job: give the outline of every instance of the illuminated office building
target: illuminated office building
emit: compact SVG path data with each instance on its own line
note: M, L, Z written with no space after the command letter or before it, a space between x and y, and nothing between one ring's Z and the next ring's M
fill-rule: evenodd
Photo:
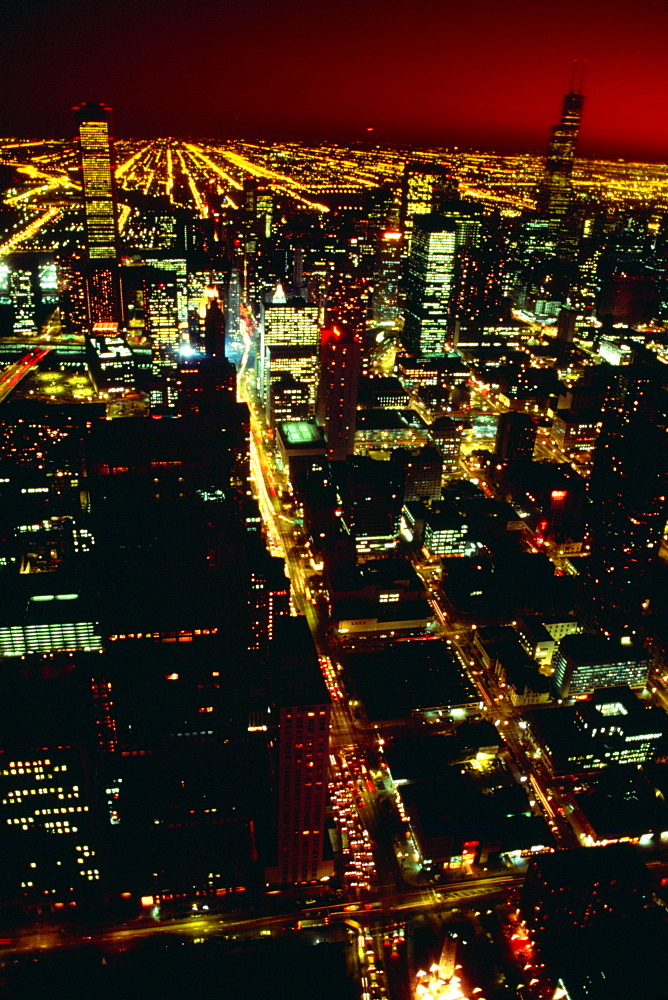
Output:
M376 460L367 456L351 456L333 468L337 489L342 502L343 520L360 553L368 553L372 551L383 551L395 548L399 530L403 500L404 473L395 462Z
M176 308L178 324L183 329L188 324L188 261L183 257L174 257L149 253L142 253L142 260L151 267L155 280L159 280L157 272L164 272L168 283L176 282Z
M429 426L429 442L435 446L443 458L443 473L453 473L458 471L463 429L462 424L455 422L451 417L443 416L438 418Z
M453 283L458 238L456 224L437 214L426 214L415 217L407 270L407 283L404 343L407 350L419 354L442 354L449 330L450 300Z
M309 417L314 416L318 381L318 351L312 346L300 346L296 347L283 345L266 348L265 363L268 379L267 389L265 395L265 405L269 406L269 395L271 386L286 375L292 376L297 383L307 387L308 395Z
M52 258L38 265L38 279L42 302L44 305L56 306L58 303L58 274L56 264Z
M27 908L52 909L72 905L100 880L99 862L91 840L91 818L86 796L87 779L79 751L73 748L59 747L47 750L28 750L0 753L0 822L2 829L3 873L0 877L1 896Z
M11 303L9 283L10 268L8 264L4 262L0 262L0 306L9 306Z
M393 325L399 317L399 291L401 272L401 263L403 248L402 234L398 231L389 229L381 234L376 251L376 261L372 301L372 313L374 325Z
M87 294L85 276L82 271L80 261L74 256L58 255L57 259L59 312L62 328L65 332L79 334L87 327L88 321Z
M182 355L177 374L178 397L177 410L183 416L192 416L208 414L225 414L229 406L234 404L236 397L236 373L234 365L224 359L206 357L196 353L188 357Z
M119 323L122 315L119 273L115 263L111 262L107 265L97 261L87 267L85 284L88 328L90 329L97 324L106 324Z
M225 352L227 357L237 365L241 362L246 348L242 327L241 312L241 293L240 278L238 269L233 269L230 276L225 303Z
M255 177L247 177L244 182L243 191L244 207L249 216L256 223L255 230L257 235L264 238L270 238L273 214L273 193L271 188L268 184L259 182Z
M457 182L453 179L447 167L443 164L411 162L405 165L401 188L400 226L403 237L404 255L408 255L411 249L414 221L415 216L439 211L441 201L456 194Z
M36 333L35 312L35 302L32 284L32 274L30 270L18 267L12 267L9 272L9 289L10 299L13 309L13 318L12 331L15 336L22 336Z
M583 633L567 635L560 641L558 649L553 658L554 670L553 684L560 698L575 697L601 688L623 685L640 689L645 683L653 658L641 647L623 644L598 635Z
M111 109L99 104L88 103L75 109L75 116L78 127L86 228L87 248L89 260L115 260L118 252L117 213L115 183L113 172L110 131L110 119Z
M48 654L81 651L99 651L103 648L101 631L99 623L85 606L85 602L75 593L44 593L31 595L21 611L14 607L16 601L8 602L0 626L0 657L21 657L31 654Z
M273 638L277 620L290 615L290 583L285 573L285 565L282 559L270 556L262 544L249 550L252 561L249 572L249 582L248 607L249 625L247 635L247 650L252 651L266 651Z
M282 294L275 294L273 301L265 305L260 337L260 348L256 360L258 389L260 396L266 404L270 380L276 371L292 370L293 375L300 381L307 381L294 368L274 367L274 360L280 352L273 353L275 348L298 349L305 352L308 363L312 363L312 378L317 378L317 363L320 334L317 306L308 304L302 298L293 298L286 300Z
M110 134L110 109L100 104L86 104L74 109L78 130L85 223L87 260L86 277L87 310L89 329L96 323L121 322L123 314L118 263L118 237L116 191Z
M87 357L90 375L97 391L104 390L111 386L125 385L132 388L136 381L135 363L133 353L124 340L116 334L100 334L95 329L87 341Z
M372 300L374 292L374 280L371 265L367 266L361 262L360 252L346 254L330 264L326 289L325 316L327 325L343 325L356 335L363 336L372 313Z
M303 383L298 382L290 372L285 372L280 377L272 378L269 390L268 418L272 427L284 422L299 421L307 421L312 414L309 386Z
M441 495L443 472L443 457L435 447L428 445L422 448L414 450L404 449L397 449L393 451L391 461L397 465L402 471L404 479L403 501L432 500L437 500Z

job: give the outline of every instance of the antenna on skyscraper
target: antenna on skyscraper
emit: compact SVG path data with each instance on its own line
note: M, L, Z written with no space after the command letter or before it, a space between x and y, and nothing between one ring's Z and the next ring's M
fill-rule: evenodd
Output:
M579 84L577 93L582 94L585 76L586 71L587 67L587 61L583 59L582 65Z
M581 94L584 81L586 66L586 61L581 62L576 59L573 64L570 82L569 92L574 93Z

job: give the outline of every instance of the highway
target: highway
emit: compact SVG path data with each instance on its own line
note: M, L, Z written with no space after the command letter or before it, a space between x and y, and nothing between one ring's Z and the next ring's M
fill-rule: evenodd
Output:
M208 937L238 935L252 936L267 928L277 933L296 929L297 923L307 921L324 926L354 921L364 928L386 922L395 914L394 923L404 923L413 916L427 910L445 909L461 901L475 902L504 892L521 883L523 877L510 874L484 879L476 879L435 892L430 889L416 888L371 896L364 902L349 904L339 902L296 908L287 904L283 912L249 916L234 912L228 915L194 910L189 916L172 919L154 918L148 914L119 926L96 928L84 933L80 927L70 929L66 925L50 928L43 927L18 930L9 938L4 938L0 947L4 951L33 951L54 948L70 948L85 941L95 945L121 945L156 935L172 935L188 937Z
M0 374L0 403L5 400L24 377L34 368L51 352L52 348L39 346L32 349L19 360L6 368Z
M41 229L53 222L62 215L62 209L56 206L52 206L29 221L20 229L6 237L0 244L0 257L14 252L19 245L35 236Z

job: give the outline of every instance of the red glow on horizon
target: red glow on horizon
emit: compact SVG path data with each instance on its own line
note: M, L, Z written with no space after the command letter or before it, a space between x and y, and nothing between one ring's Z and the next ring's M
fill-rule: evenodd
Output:
M65 15L53 0L42 0L40 17L26 18L22 4L6 4L1 45L5 78L30 84L6 88L3 116L5 135L68 135L71 125L67 109L85 97L113 106L118 135L330 139L544 153L569 83L574 60L586 61L585 102L578 152L583 156L666 159L665 56L666 10L659 4L645 5L642 10L623 0L562 0L559 10L527 0L510 0L501 6L478 0L462 5L425 4L423 0L234 0L207 10L206 32L189 5L143 5L123 0L101 7L86 0L72 0ZM53 51L69 73L53 74ZM188 66L188 72L165 73L165 65ZM137 59L131 41L147 41ZM442 38L450 39L447 61L442 58ZM220 93L235 92L235 102L221 102ZM295 93L300 94L298 122L293 111ZM253 72L248 72L248 48L253 47ZM329 76L322 68L334 64L338 72ZM220 61L220 39L224 39L225 59Z

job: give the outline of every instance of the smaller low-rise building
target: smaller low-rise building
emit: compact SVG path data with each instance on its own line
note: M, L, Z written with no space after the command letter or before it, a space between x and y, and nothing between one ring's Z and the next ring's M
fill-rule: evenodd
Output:
M668 720L662 710L655 706L647 706L625 685L599 690L590 700L578 701L574 706L556 706L529 717L529 737L557 777L574 777L603 770L613 765L637 767L655 759L663 753L668 735Z
M339 639L344 643L366 637L378 637L389 638L399 635L423 635L437 623L428 601L420 599L412 601L383 600L382 595L378 602L355 599L349 599L333 602L331 618L334 628Z
M550 668L557 644L556 641L542 622L539 616L527 615L519 619L515 627L520 641L527 653L543 668Z
M541 620L546 630L553 639L558 643L564 636L568 635L581 633L583 629L582 625L573 617L569 615L565 615L556 617L550 617L543 615Z
M484 665L495 674L502 686L506 687L512 704L517 707L543 704L550 700L549 680L540 672L538 663L527 652L511 627L486 627L476 630L474 644Z
M429 428L419 415L411 410L400 410L376 408L358 411L357 415L354 446L356 455L365 455L372 451L391 451L396 448L423 448L429 441Z
M560 698L576 697L592 692L599 688L622 684L635 688L644 687L653 658L642 646L617 642L599 635L581 633L568 635L563 638L553 659L554 667L553 683L555 691Z
M551 441L565 454L578 459L588 456L594 449L601 425L601 418L600 411L582 410L567 410L559 409L554 417L551 432Z
M365 377L360 379L358 390L358 409L373 409L377 408L402 410L407 408L409 404L408 393L398 378L394 377L382 377L373 378Z
M291 421L277 424L276 437L279 454L285 467L290 469L291 463L305 458L324 457L326 453L326 442L321 428L312 421Z

